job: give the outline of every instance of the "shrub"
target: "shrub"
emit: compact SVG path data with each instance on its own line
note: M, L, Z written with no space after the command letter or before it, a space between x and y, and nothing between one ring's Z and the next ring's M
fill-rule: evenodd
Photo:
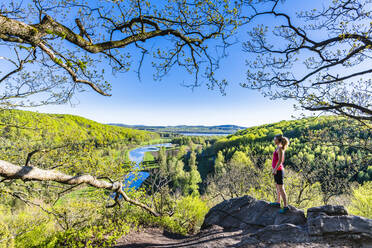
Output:
M8 229L8 227L4 222L3 224L2 219L0 219L0 248L13 248L15 244L14 239Z
M178 224L185 233L194 233L199 230L199 229L202 224L204 217L207 213L209 209L205 201L196 196L195 197L191 196L187 196L177 201L175 212L173 216L174 221Z
M181 198L174 202L168 205L173 209L173 214L170 215L164 212L164 216L156 217L142 210L137 207L126 204L122 205L124 212L122 213L125 218L133 220L137 225L147 227L161 227L170 232L184 235L194 233L199 229L209 208L207 205L206 201L202 200L199 196L187 196ZM168 209L167 213L169 213L170 209Z
M364 184L353 188L352 193L352 199L351 203L348 208L349 212L354 215L358 215L369 218L372 218L372 181L368 181L370 182L365 182Z
M45 239L54 233L54 227L55 223L50 219L48 215L40 210L39 208L31 206L26 206L23 208L13 212L10 211L10 207L6 205L2 205L0 208L0 248L9 248L18 247L16 248L39 247L45 240Z
M129 231L130 227L126 223L122 222L120 226L116 223L111 222L109 221L102 225L92 226L88 226L78 229L72 228L65 231L61 231L57 233L44 242L45 243L38 247L41 247L47 248L52 247L88 248L95 247L107 247L115 244L116 240Z

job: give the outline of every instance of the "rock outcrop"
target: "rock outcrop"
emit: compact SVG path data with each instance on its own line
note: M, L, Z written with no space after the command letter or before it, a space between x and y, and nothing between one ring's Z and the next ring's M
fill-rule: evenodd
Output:
M348 213L346 209L342 206L338 205L339 206L328 205L324 205L326 206L313 207L308 209L307 212L307 218L315 218L319 216L337 216L348 215Z
M152 228L138 232L134 230L128 235L122 238L115 247L120 248L141 248L145 247L152 248L177 248L182 247L195 248L280 248L372 248L372 220L358 216L349 215L343 206L333 206L329 205L316 207L308 209L306 219L303 211L292 207L284 215L278 212L279 208L271 206L266 202L247 196L225 201L210 209L205 218L201 231L195 235L180 237L160 229Z
M218 225L222 227L226 230L249 229L247 228L258 229L271 225L278 225L286 223L297 225L303 225L307 222L303 211L290 206L289 205L290 210L285 214L281 214L278 212L279 208L271 206L266 202L261 200L256 200L255 198L248 196L244 196L239 198L235 198L221 203L213 207L207 214L201 229L205 229L209 226Z
M224 201L210 209L201 228L203 231L216 225L221 227L226 231L232 231L243 230L244 232L240 242L236 247L243 247L264 242L273 243L297 243L330 241L339 242L343 240L354 243L358 246L363 247L372 247L372 220L358 216L348 215L347 210L342 206L326 205L307 209L307 219L303 211L291 206L289 211L283 214L278 213L279 208L269 205L269 203L249 196L245 196Z
M363 217L347 215L347 210L342 206L332 206L328 205L326 206L316 207L308 209L308 218L307 222L308 232L310 236L332 236L358 240L372 240L372 220Z

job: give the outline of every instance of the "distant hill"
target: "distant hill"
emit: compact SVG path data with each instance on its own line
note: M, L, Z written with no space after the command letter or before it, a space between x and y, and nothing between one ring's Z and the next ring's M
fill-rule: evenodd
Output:
M90 139L100 143L103 142L122 141L125 143L131 143L135 144L159 138L159 134L152 132L145 131L122 127L118 127L99 123L79 116L64 114L49 114L18 110L9 110L5 111L0 111L0 130L2 137L12 140L16 140L22 137L31 140L38 140L42 139L46 142L51 142L52 144L56 144L67 139L79 141Z
M246 129L246 127L239 126L235 125L223 125L209 126L199 125L191 126L187 125L165 126L157 126L135 125L130 125L114 123L110 123L109 125L119 126L129 128L156 132L163 133L176 133L180 134L194 133L207 134L211 133L216 134L232 134L244 129Z

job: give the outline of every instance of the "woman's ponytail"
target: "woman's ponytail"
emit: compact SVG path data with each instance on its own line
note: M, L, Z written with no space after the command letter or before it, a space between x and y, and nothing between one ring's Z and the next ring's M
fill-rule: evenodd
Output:
M286 150L289 144L289 142L288 138L283 136L284 135L279 134L274 137L279 140L279 141L282 145L283 150Z
M289 142L288 138L283 136L282 139L282 143L281 141L283 149L286 150L289 144Z

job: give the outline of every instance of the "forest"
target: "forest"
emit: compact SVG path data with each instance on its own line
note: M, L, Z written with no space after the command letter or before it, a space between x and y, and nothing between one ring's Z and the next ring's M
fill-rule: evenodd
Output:
M137 191L126 189L128 195L134 199L138 199L160 215L156 216L145 209L122 200L116 206L109 190L99 189L82 184L68 186L50 182L29 182L21 180L2 180L0 184L1 196L1 233L2 247L100 247L115 244L116 240L130 230L142 227L161 227L171 232L185 235L197 232L208 209L222 200L245 195L249 195L268 201L275 199L270 172L271 155L275 148L272 141L274 135L279 133L288 136L291 142L286 155L286 187L291 205L304 209L316 205L333 203L345 205L351 213L371 218L371 178L372 174L371 157L371 130L342 117L322 116L281 122L248 128L225 137L193 136L174 137L171 141L175 146L168 148L163 147L157 152L146 153L144 161L153 161L151 168L144 168L152 174ZM168 142L155 133L101 124L78 116L36 113L28 111L13 110L1 112L1 122L13 123L14 127L3 126L1 140L1 157L18 164L36 163L41 167L78 175L89 174L102 179L123 180L124 175L133 169L127 153L133 148L156 142Z

